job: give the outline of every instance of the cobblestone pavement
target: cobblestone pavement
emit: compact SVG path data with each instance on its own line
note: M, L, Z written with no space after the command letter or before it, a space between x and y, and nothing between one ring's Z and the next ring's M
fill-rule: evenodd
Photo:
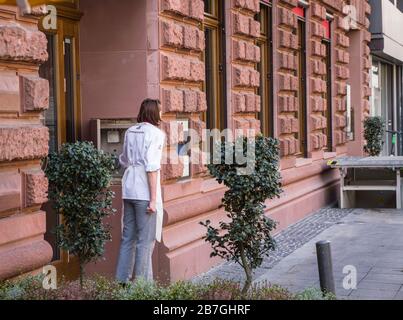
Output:
M319 284L315 243L324 239L331 241L334 275L337 295L339 299L376 300L390 299L403 300L403 210L369 210L359 209L351 210L325 209L289 228L276 237L279 247L273 255L265 260L263 267L256 271L255 283L266 282L283 286L294 292L299 292L305 289L314 287L319 288ZM243 281L242 270L234 264L225 263L197 279L199 281L210 281L216 277ZM347 274L343 273L345 266L356 268L356 288L350 289L345 289L342 284Z
M326 208L319 211L282 231L282 232L275 236L277 247L275 251L270 253L270 256L265 258L261 267L255 271L254 278L256 279L266 273L270 269L274 267L279 261L301 247L306 243L326 229L337 223L343 218L352 213L353 209L346 209ZM239 265L233 262L227 262L212 269L208 272L193 279L193 281L198 282L208 283L217 278L237 281L240 282L244 281L244 271Z

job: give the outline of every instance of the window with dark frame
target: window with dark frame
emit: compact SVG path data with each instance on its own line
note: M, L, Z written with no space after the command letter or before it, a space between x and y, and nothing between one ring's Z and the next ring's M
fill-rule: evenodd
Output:
M226 87L225 64L225 31L224 8L224 0L205 0L205 18L204 22L205 42L205 53L204 57L206 72L206 80L204 89L206 93L207 103L207 110L205 118L207 129L216 129L223 130L227 128L226 109Z
M333 112L332 107L332 60L331 56L332 52L331 47L331 32L330 34L331 26L331 21L326 20L323 22L325 26L325 38L323 39L323 43L326 48L326 55L325 59L326 69L325 79L326 83L326 93L323 95L326 100L326 109L325 114L327 121L327 126L325 132L327 139L327 145L326 150L330 152L333 151L333 122L332 116Z
M261 123L261 130L265 137L272 137L274 133L273 130L273 101L272 99L273 95L272 82L273 84L272 63L273 59L272 40L272 9L271 4L261 2L260 7L260 12L256 16L256 20L260 21L261 29L261 34L257 41L257 45L260 47L261 57L261 61L257 64L257 68L260 73L261 80L260 81L260 86L257 92L261 99L261 111L258 116Z
M307 68L306 63L306 30L305 9L298 7L293 11L297 14L298 22L296 32L297 37L298 41L298 47L296 52L297 58L297 66L296 75L298 79L298 112L297 110L298 115L299 125L298 136L300 151L297 155L299 157L304 157L304 158L308 156L307 151L307 103L306 72Z

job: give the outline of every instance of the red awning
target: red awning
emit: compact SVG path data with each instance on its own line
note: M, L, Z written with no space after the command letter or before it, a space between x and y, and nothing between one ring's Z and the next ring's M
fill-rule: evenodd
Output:
M296 7L292 10L297 16L302 17L304 18L305 16L305 9L302 7Z

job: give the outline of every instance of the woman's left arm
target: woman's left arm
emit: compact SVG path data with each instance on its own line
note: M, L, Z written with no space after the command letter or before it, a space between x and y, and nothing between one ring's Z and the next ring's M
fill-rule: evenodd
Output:
M164 144L165 136L162 132L160 135L156 135L152 140L147 150L146 157L146 169L149 187L150 195L150 204L148 209L149 213L155 213L156 211L157 190L157 186L158 172L161 168L161 164L163 148Z
M124 142L123 151L121 155L119 157L119 161L122 167L126 168L129 166L128 153L128 140L127 142L128 136L128 130L125 135Z

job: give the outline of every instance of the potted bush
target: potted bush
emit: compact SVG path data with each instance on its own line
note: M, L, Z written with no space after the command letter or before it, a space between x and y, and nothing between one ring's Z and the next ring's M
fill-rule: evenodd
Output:
M371 156L375 157L381 154L384 142L383 140L385 129L385 123L382 118L378 116L369 117L364 120L364 138L367 143L364 147L364 151Z
M263 263L263 257L275 248L275 242L271 235L277 224L264 215L265 201L279 196L281 192L281 178L279 170L279 147L278 140L259 135L254 139L239 137L242 141L222 144L221 148L217 148L219 154L214 157L221 160L219 164L211 164L207 166L209 170L219 183L223 183L228 189L225 193L222 204L226 211L230 222L219 222L219 228L212 226L210 221L201 222L207 229L206 241L211 243L213 249L211 256L218 256L229 261L234 261L242 267L247 277L241 294L246 296L252 284L253 278L253 271ZM238 170L246 165L236 163L230 164L224 163L229 154L234 160L238 145L243 146L241 151L245 156L248 150L254 150L255 168L249 175L239 175Z
M112 202L114 194L109 188L115 166L114 157L96 149L91 142L79 142L63 145L59 153L54 153L49 156L45 172L49 180L49 197L53 204L57 214L62 215L61 223L56 230L59 248L70 252L77 257L80 265L80 283L83 283L84 266L88 263L96 260L103 256L105 242L111 240L109 226L103 226L103 219L113 213Z

